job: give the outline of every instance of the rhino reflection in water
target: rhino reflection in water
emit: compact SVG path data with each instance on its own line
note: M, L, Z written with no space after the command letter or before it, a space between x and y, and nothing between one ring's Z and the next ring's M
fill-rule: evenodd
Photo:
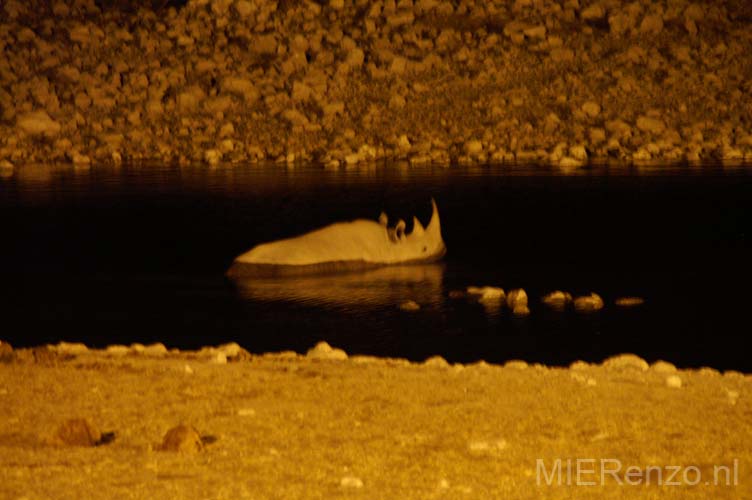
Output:
M438 260L445 254L446 250L441 234L439 215L436 203L432 200L433 213L428 226L424 228L417 218L413 218L414 227L411 233L405 233L405 223L401 219L394 228L388 227L386 215L382 214L378 222L362 219L332 224L297 237L261 244L236 258L228 271L228 276L263 276L308 274L344 270L357 270L389 265L432 262Z

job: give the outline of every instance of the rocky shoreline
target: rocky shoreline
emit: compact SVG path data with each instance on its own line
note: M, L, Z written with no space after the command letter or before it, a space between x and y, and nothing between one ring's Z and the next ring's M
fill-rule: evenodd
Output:
M125 9L114 2L87 0L30 1L5 0L0 17L0 165L6 168L31 162L70 161L82 167L93 163L153 160L184 163L255 162L316 162L332 167L384 160L431 164L535 161L569 168L597 161L636 162L752 161L752 83L750 5L744 0L711 1L533 0L483 2L448 0L325 1L191 0L179 7Z
M291 352L251 354L234 343L184 352L157 344L114 345L101 350L70 342L17 350L0 341L0 497L5 498L327 498L572 498L747 498L752 490L752 453L749 447L752 376L735 371L720 372L712 368L682 369L662 360L650 363L632 354L617 355L599 363L576 362L564 369L514 360L499 366L486 363L452 364L437 356L420 363L350 354L321 342L304 354ZM555 481L555 463L587 459L581 476ZM650 476L628 473L627 467L647 468L654 467ZM679 475L666 476L677 466Z

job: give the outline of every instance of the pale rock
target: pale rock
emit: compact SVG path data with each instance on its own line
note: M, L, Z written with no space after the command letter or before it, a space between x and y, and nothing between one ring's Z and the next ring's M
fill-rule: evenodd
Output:
M542 298L542 302L546 305L556 310L563 310L568 304L572 302L572 297L570 293L561 291L562 290L558 290L548 293Z
M586 162L588 158L588 154L586 149L584 145L578 144L579 145L574 145L569 148L569 156L580 162Z
M537 39L544 40L546 37L546 33L547 31L545 25L537 25L539 26L534 26L523 30L524 35L528 38L533 39Z
M604 18L606 14L606 10L604 6L600 3L594 3L584 9L580 12L580 16L582 20L587 21L596 21Z
M574 306L576 311L581 312L593 312L598 311L602 309L604 305L603 301L601 297L595 293L591 293L590 295L576 297L574 300Z
M450 366L448 362L442 357L437 355L427 358L422 364L427 367L437 368L444 369L448 369Z
M420 309L420 305L416 302L412 300L408 300L399 304L399 309L403 311L410 312L418 311Z
M345 476L340 481L340 486L344 488L355 489L361 489L364 485L363 481L360 478L352 476Z
M581 106L581 110L588 116L591 118L595 118L601 113L601 108L599 104L593 101L587 101Z
M463 148L466 154L472 157L475 157L479 155L483 152L483 145L481 141L477 139L470 139L464 143Z
M617 371L630 370L647 371L649 368L649 364L643 359L634 354L626 353L628 354L621 354L612 356L603 361L602 366L608 370Z
M235 134L235 130L234 126L232 122L228 122L223 124L220 128L218 132L218 137L221 138L231 137Z
M146 356L153 357L161 357L165 356L168 352L166 346L162 343L154 343L148 345L144 347L142 354Z
M291 125L300 127L304 127L308 126L310 122L306 116L298 110L292 109L287 109L281 113L283 118L287 120Z
M158 450L187 454L192 454L200 452L204 450L203 440L198 432L193 426L186 424L181 424L168 430L163 439L162 443L158 446Z
M246 0L239 0L234 3L234 8L238 15L241 19L245 19L249 17L253 13L254 9L253 5L250 1Z
M62 341L51 348L60 354L75 355L79 355L87 353L89 350L85 344L77 342L74 343Z
M130 353L129 347L124 345L118 344L108 345L105 349L105 353L111 356L117 357L121 357L126 355Z
M342 360L347 360L348 356L344 350L337 348L332 348L326 341L320 341L312 348L307 351L306 357L310 359L343 361Z
M393 28L412 24L414 20L414 15L412 10L403 9L391 15L387 16L387 25Z
M405 73L407 68L407 60L403 57L399 56L395 56L390 63L389 70L392 74L397 75L401 75Z
M564 63L573 62L575 58L575 54L573 50L568 48L553 48L549 53L551 60L556 63Z
M329 0L329 7L335 10L341 10L344 8L345 4L344 0Z
M81 153L77 151L73 151L71 155L71 160L74 166L81 168L88 168L92 162L91 157L85 154Z
M216 149L208 149L204 151L204 161L209 164L213 166L219 164L222 158L222 152Z
M204 91L197 84L186 88L176 96L176 104L179 111L186 113L191 113L197 111L201 102L205 97Z
M221 87L223 92L242 96L247 104L252 104L258 100L260 96L260 93L249 79L237 76L230 76L222 79Z
M645 15L640 25L639 30L642 33L658 34L662 31L664 26L662 16L658 14L649 14Z
M642 131L648 133L655 135L660 135L665 130L666 126L663 120L645 115L642 115L637 118L636 124L637 128Z
M682 386L682 379L677 375L670 375L666 377L665 382L667 387L672 388L681 388Z
M365 55L364 51L360 48L356 47L350 50L347 55L345 62L349 67L354 68L359 68L363 66Z
M523 316L529 314L528 301L528 296L524 289L512 289L506 296L507 307L512 310L513 314Z
M484 302L503 301L505 297L505 292L502 288L490 286L484 286L480 287L472 286L468 286L466 290L467 294L477 296L479 301Z
M55 121L44 111L39 110L26 113L18 116L16 120L16 125L18 129L29 135L43 135L49 137L54 137L61 131L61 125Z
M669 362L661 360L658 360L651 364L650 367L651 370L657 373L664 374L672 374L677 372L677 369L675 365Z
M69 29L69 39L73 42L81 44L87 44L90 42L91 34L89 27L86 25L78 23Z
M523 360L509 360L504 363L504 368L507 368L519 370L524 370L529 368L529 364Z

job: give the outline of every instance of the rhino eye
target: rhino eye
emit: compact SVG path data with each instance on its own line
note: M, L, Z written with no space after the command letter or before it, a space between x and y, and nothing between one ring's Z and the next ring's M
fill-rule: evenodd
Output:
M422 251L425 252L427 251L427 247L425 246L423 246Z

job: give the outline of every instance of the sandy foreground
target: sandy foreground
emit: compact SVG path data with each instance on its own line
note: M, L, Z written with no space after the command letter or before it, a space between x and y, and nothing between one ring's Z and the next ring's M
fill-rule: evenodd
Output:
M677 370L669 363L648 364L633 355L621 355L598 365L579 362L568 368L553 368L516 361L502 367L483 363L452 365L437 357L422 363L347 355L322 346L304 356L292 353L253 355L232 346L193 352L166 351L162 348L116 348L106 352L76 347L23 349L4 353L0 365L0 498L494 498L752 498L752 377L736 372L720 373L714 369ZM110 443L92 447L63 445L57 429L68 418L86 418L103 433L115 433ZM166 431L184 421L202 434L203 449L192 453L159 450Z

